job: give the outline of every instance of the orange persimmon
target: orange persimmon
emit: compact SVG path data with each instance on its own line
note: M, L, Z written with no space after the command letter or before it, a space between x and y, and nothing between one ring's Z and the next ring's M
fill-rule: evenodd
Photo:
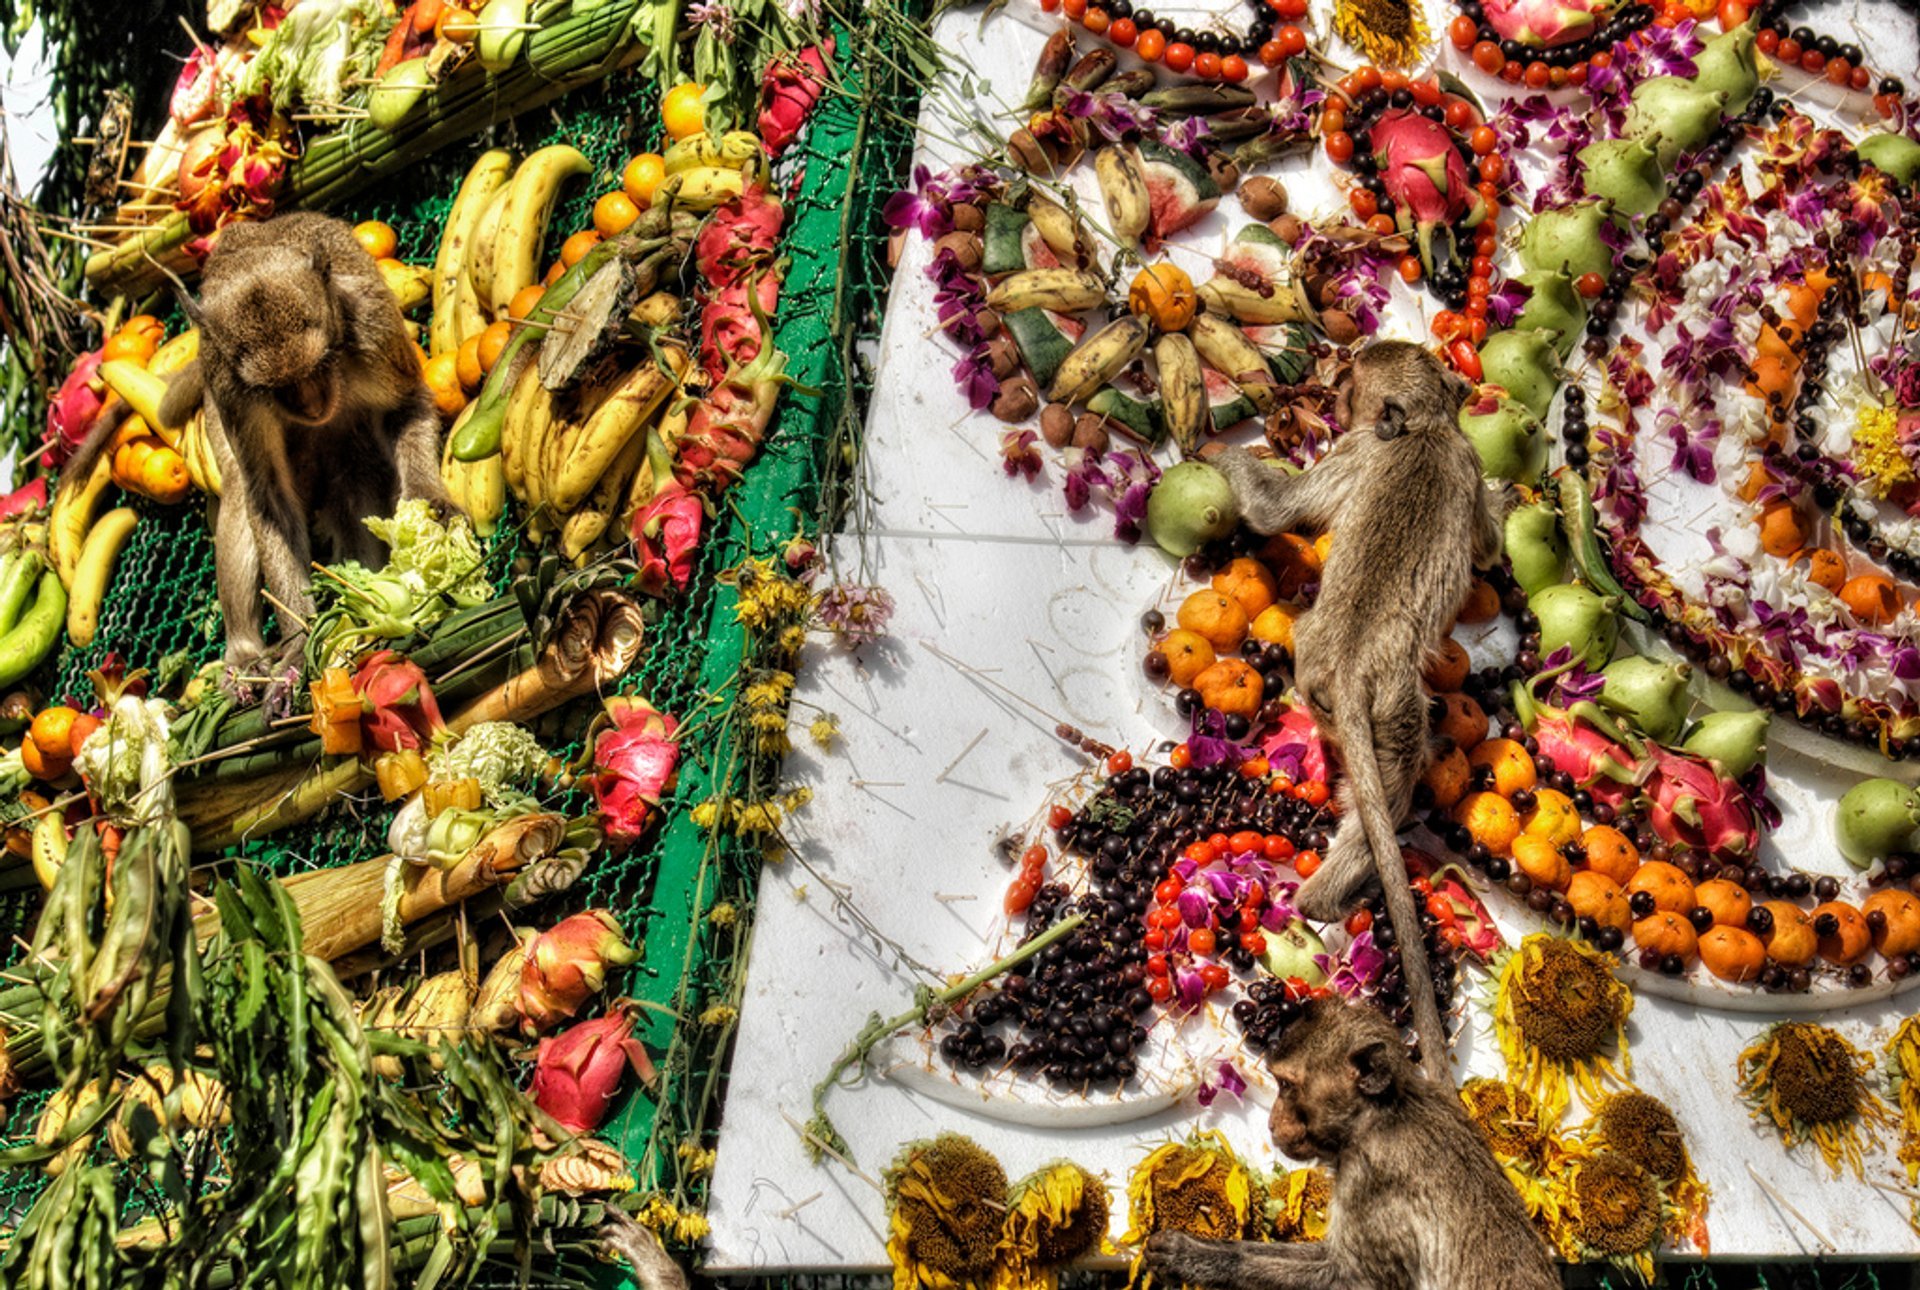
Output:
M1586 853L1586 863L1589 868L1608 877L1624 887L1633 877L1640 866L1640 854L1635 844L1616 828L1608 825L1596 825L1585 829L1582 840Z
M1697 937L1697 949L1702 962L1718 978L1732 982L1747 982L1758 978L1767 958L1765 948L1759 938L1743 927L1716 924Z
M1684 872L1670 862L1648 861L1640 865L1626 885L1629 895L1644 891L1652 896L1656 909L1682 916L1688 915L1698 902L1694 885Z

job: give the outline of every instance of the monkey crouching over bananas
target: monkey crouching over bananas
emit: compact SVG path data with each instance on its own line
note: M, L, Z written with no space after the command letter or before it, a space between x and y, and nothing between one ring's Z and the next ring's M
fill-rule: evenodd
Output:
M1330 922L1346 915L1375 877L1381 882L1400 951L1424 1066L1438 1081L1452 1082L1444 1025L1439 1015L1419 922L1395 834L1431 756L1428 705L1419 676L1468 592L1474 567L1490 566L1502 552L1501 515L1482 479L1476 451L1457 426L1458 411L1471 390L1431 354L1413 343L1382 340L1359 352L1340 397L1339 417L1348 432L1333 450L1303 473L1286 475L1239 449L1222 452L1213 463L1227 475L1249 528L1264 534L1303 528L1336 530L1314 606L1295 627L1296 688L1346 770L1339 792L1342 818L1323 865L1298 891L1297 906L1310 918Z
M304 211L226 228L205 267L200 301L182 300L200 335L198 357L172 377L159 416L166 427L181 427L204 400L205 429L224 484L215 519L216 571L230 664L244 668L268 653L262 634L262 587L286 618L309 619L313 612L309 573L313 561L355 560L373 569L384 564L385 550L362 521L391 515L400 501L421 497L444 507L447 501L439 470L439 421L396 301L371 258L343 221ZM289 622L285 647L297 648L303 629Z

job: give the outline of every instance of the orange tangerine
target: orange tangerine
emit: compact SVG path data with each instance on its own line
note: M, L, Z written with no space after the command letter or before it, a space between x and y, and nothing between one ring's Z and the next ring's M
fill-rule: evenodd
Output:
M1198 633L1182 628L1169 632L1159 645L1169 664L1169 676L1173 683L1182 687L1190 686L1197 676L1216 661L1217 656L1210 642Z
M638 207L644 208L650 205L655 191L665 178L664 157L654 153L643 153L632 158L622 172L622 189L630 200Z
M1218 652L1236 649L1246 637L1249 625L1248 614L1238 601L1210 588L1193 592L1182 603L1177 614L1178 626L1203 636Z
M595 229L604 237L612 237L622 232L638 219L640 212L639 208L624 191L616 190L604 194L596 200L592 212L592 222Z
M376 260L394 257L398 248L397 234L392 227L381 221L368 220L353 227L353 234L357 242Z
M584 229L570 236L563 244L561 250L561 263L569 268L576 264L596 245L602 240L602 235L596 229Z
M490 324L480 335L476 352L478 363L483 373L491 373L501 354L512 337L513 328L511 323L503 319Z
M80 715L76 709L63 705L55 705L44 709L35 715L29 727L29 738L46 758L71 758L71 728Z
M514 295L509 303L507 314L509 319L524 320L530 316L544 294L546 289L543 285L535 284L522 289Z
M1211 580L1212 588L1237 600L1250 618L1255 617L1274 604L1278 597L1278 584L1273 574L1260 562L1249 557L1238 557L1229 562L1225 568L1215 573Z

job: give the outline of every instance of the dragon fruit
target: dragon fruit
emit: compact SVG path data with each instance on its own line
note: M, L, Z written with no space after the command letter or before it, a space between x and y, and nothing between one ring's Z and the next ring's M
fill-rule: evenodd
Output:
M660 597L687 585L706 516L703 500L685 483L674 476L672 458L656 432L649 430L648 451L655 491L648 503L633 514L630 530L640 565L639 583L643 592Z
M1486 22L1493 27L1503 40L1511 40L1535 47L1561 45L1590 35L1598 22L1601 0L1485 0L1484 15Z
M107 394L105 385L98 375L104 353L97 350L82 356L56 392L48 408L48 443L45 464L52 467L62 464L87 437L104 406Z
M352 678L353 688L359 694L363 708L361 722L366 741L382 751L417 750L430 746L434 735L445 725L424 671L415 663L393 650L384 649L369 655Z
M1584 699L1565 710L1540 702L1524 684L1516 684L1514 691L1516 710L1526 728L1539 744L1538 760L1570 775L1578 786L1590 792L1596 802L1618 808L1631 797L1639 776L1640 760L1630 748L1630 739L1594 701Z
M537 1106L567 1130L576 1133L592 1132L604 1122L629 1066L649 1086L655 1081L655 1070L648 1054L632 1033L635 1019L631 1004L623 1004L604 1017L573 1026L559 1036L541 1040L530 1093Z
M1327 752L1310 714L1304 706L1296 705L1288 708L1262 743L1262 751L1274 769L1287 773L1300 782L1327 782L1329 773Z
M638 839L674 777L678 755L676 718L635 697L619 696L606 700L606 710L614 728L600 732L593 743L593 761L596 773L591 785L610 840L623 844Z
M762 82L758 129L770 157L776 157L796 139L805 120L824 92L827 72L826 61L834 52L834 42L830 37L822 43L776 59L769 66Z
M540 1033L575 1015L588 998L603 988L609 966L627 966L637 960L640 951L627 943L618 921L607 910L592 909L568 917L526 943L522 964L517 1007L532 1033Z
M1759 823L1747 792L1735 782L1719 777L1710 761L1691 754L1655 746L1650 749L1654 769L1643 790L1648 819L1656 834L1671 846L1701 850L1718 857L1745 857L1753 854L1759 842Z
M1450 134L1442 124L1412 110L1396 109L1385 113L1368 135L1386 192L1396 205L1396 218L1402 231L1416 232L1421 260L1429 275L1435 271L1433 232L1466 218L1469 224L1477 224L1485 213L1485 205Z

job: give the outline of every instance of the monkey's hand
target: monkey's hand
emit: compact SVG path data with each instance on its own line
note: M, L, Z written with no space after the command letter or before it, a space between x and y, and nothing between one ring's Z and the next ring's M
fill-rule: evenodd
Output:
M1233 1243L1204 1240L1181 1232L1163 1231L1150 1236L1144 1251L1144 1265L1154 1278L1168 1286L1224 1287L1232 1283L1236 1261Z

